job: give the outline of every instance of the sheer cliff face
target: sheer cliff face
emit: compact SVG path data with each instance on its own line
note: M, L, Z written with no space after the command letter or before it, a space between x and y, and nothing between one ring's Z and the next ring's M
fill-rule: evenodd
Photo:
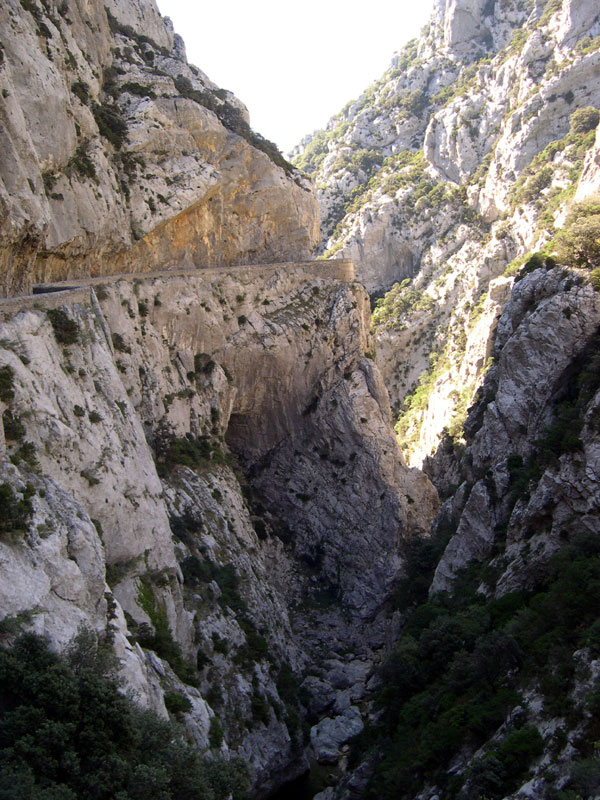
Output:
M442 510L459 525L436 570L432 591L448 590L454 577L470 560L483 561L490 557L501 573L495 587L498 594L528 587L546 565L551 555L569 540L586 531L596 534L600 525L596 500L598 492L598 431L595 423L599 399L596 360L600 314L600 297L589 284L585 272L559 268L537 270L517 282L499 320L493 345L494 361L464 426L468 444L464 456L454 460L454 469L441 453L430 465L436 480L464 484Z
M402 573L405 542L424 533L437 509L436 494L426 477L403 466L391 429L388 398L370 353L369 302L363 287L303 274L301 264L294 272L287 267L245 268L229 273L203 272L97 284L92 297L87 289L4 305L0 357L4 443L0 482L11 503L23 502L21 524L0 534L0 598L4 615L17 616L31 612L31 625L63 647L83 624L113 641L125 683L139 701L164 713L163 692L185 692L193 706L184 719L199 748L210 746L211 719L216 715L225 732L224 747L238 752L251 763L257 791L265 791L306 765L295 696L283 690L280 677L290 667L301 681L310 663L315 698L312 725L329 712L341 690L353 685L356 698L372 666L372 648L383 645L387 623L377 612ZM337 745L353 734L343 728ZM165 645L177 641L181 656Z
M357 275L372 292L382 293L395 282L407 281L375 316L376 355L395 409L402 412L400 430L408 462L418 466L437 447L444 426L459 436L465 413L491 357L491 332L511 289L503 271L516 259L543 247L562 225L568 204L599 189L594 129L573 123L580 109L600 106L600 20L597 4L586 0L540 3L457 1L437 3L429 27L396 56L384 76L330 122L326 131L318 132L295 162L310 171L319 188L324 244L328 251L356 259Z
M0 271L3 293L25 292L35 281L149 269L173 265L206 265L296 260L309 256L317 242L318 215L311 186L282 161L276 149L249 130L245 107L233 95L216 87L201 71L187 64L183 43L152 2L65 2L55 7L40 0L24 6L16 0L10 0L0 8L0 146L4 154L0 168Z

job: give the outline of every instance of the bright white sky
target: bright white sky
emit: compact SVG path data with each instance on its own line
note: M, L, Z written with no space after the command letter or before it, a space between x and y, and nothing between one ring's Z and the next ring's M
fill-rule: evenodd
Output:
M298 2L267 0L212 0L208 2L193 0L157 0L161 13L172 18L175 29L184 38L189 62L196 65L216 84L232 91L249 109L252 127L287 153L306 134L320 128L349 101L355 99L387 69L394 52L418 34L429 17L434 0L305 0Z

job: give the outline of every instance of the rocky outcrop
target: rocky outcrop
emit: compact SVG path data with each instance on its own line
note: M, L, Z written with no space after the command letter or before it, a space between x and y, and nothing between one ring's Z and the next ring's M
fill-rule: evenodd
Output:
M308 170L319 187L324 250L354 258L359 279L378 297L395 283L403 283L374 315L377 356L394 408L400 415L399 429L407 462L418 467L436 450L445 430L459 443L466 410L488 367L493 328L509 293L507 281L526 260L526 253L549 247L577 185L577 200L598 191L594 115L584 118L583 109L599 108L600 19L593 3L566 0L562 3L487 3L460 0L436 3L429 26L394 58L389 70L357 100L332 119L326 130L315 134L294 162Z
M472 561L483 562L501 550L502 573L496 584L500 594L525 587L566 540L584 531L597 532L600 523L595 503L598 441L593 421L598 400L593 356L600 319L600 299L582 274L555 268L548 271L538 269L517 283L499 321L495 341L495 365L489 372L466 423L467 447L461 461L462 476L467 482L446 505L443 513L459 525L436 569L431 592L450 590L454 576Z
M35 282L81 276L147 271L163 267L287 261L309 257L317 241L318 218L311 186L283 160L276 147L251 131L245 107L230 93L219 89L197 68L187 64L182 41L151 0L142 3L118 1L51 5L35 0L26 6L11 0L0 11L1 148L5 154L0 169L0 283L4 295L27 291Z
M436 493L423 475L404 466L391 433L388 397L369 353L368 299L361 285L324 278L285 266L160 274L144 279L95 281L93 286L23 301L5 301L0 364L4 438L2 489L16 515L13 531L0 534L0 583L4 610L63 646L83 625L114 644L125 684L140 701L166 715L163 694L177 692L191 703L183 719L197 747L238 752L251 765L257 797L307 767L299 720L305 715L327 735L326 758L319 732L312 734L314 751L328 762L361 725L358 704L389 623L380 609L402 572L405 542L425 533L437 507ZM309 666L315 685L307 682L303 708L297 690Z

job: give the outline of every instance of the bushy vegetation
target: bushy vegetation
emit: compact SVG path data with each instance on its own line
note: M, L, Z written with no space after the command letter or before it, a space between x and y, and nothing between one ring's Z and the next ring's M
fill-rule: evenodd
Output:
M437 107L443 107L449 104L458 97L466 97L474 88L478 79L478 72L483 63L489 60L485 57L482 58L469 65L462 68L457 79L447 86L441 89L436 95L432 97L432 103Z
M94 181L97 181L97 176L95 166L88 153L89 142L85 141L78 146L74 154L70 159L67 165L66 171L69 176L74 171L83 177L87 177Z
M106 6L105 9L110 29L113 34L118 34L130 39L135 42L136 48L139 53L143 57L146 47L158 52L165 56L169 56L170 54L168 49L159 45L150 37L146 35L138 33L134 28L129 25L119 22Z
M138 602L151 621L152 626L131 624L132 632L135 638L142 646L155 651L162 658L169 662L173 670L182 681L190 685L197 686L198 678L194 665L184 659L179 644L174 641L169 627L165 605L157 600L152 581L146 576L139 579L138 587Z
M71 92L76 95L81 102L85 105L89 104L90 96L90 92L88 84L83 81L79 79L71 85Z
M5 437L7 441L17 442L22 440L26 432L25 428L21 421L20 417L9 410L3 411L2 419Z
M175 729L151 713L141 711L119 691L116 683L102 674L103 663L99 653L87 647L76 647L71 650L68 661L51 652L45 640L32 634L24 634L10 648L0 650L0 796L1 800L145 800L152 798L163 800L225 800L230 797L241 800L248 784L246 766L238 760L202 759L185 743ZM172 706L177 702L172 696L169 701Z
M10 402L14 397L14 390L13 386L14 376L14 369L9 365L4 365L0 367L0 400L6 403Z
M234 567L231 563L220 565L212 561L202 561L195 556L188 556L181 565L183 575L186 584L192 586L215 581L221 592L218 602L224 607L228 607L237 612L244 612L247 608L246 604L239 592L240 581Z
M210 91L194 89L190 78L180 75L174 79L174 86L181 95L196 102L214 112L224 126L246 140L254 147L262 151L279 167L288 175L293 174L294 168L283 156L275 144L252 130L246 121L241 110L227 101L227 93L223 90Z
M536 728L528 722L526 712L514 715L502 738L488 747L483 758L471 763L468 771L461 776L448 772L448 764L466 747L475 752L504 723L509 713L521 704L521 688L535 679L541 688L549 714L575 713L568 695L574 679L573 651L587 645L600 653L596 622L600 609L600 542L592 534L577 538L554 557L547 572L529 593L512 593L490 601L476 591L482 581L494 582L494 574L486 564L467 567L457 580L452 598L443 593L428 600L424 590L436 553L422 554L417 548L408 560L412 579L423 578L419 594L402 598L415 603L408 611L401 639L381 669L382 689L377 700L382 716L356 740L353 758L355 764L369 750L379 763L364 796L381 800L413 797L427 780L442 788L445 798L455 798L464 785L467 798L500 798L515 790L526 777L531 762L542 753L542 738ZM598 722L593 718L587 722L589 739L581 743L581 757L591 756Z
M294 158L294 165L305 172L309 175L314 176L321 166L326 157L329 150L328 143L332 137L331 132L325 131L318 131L307 145L302 154Z
M420 290L410 288L410 279L406 278L401 283L395 283L391 289L381 298L376 301L372 317L372 326L376 330L398 329L403 316L414 311L422 311L427 312L433 310L435 303L434 299Z
M216 464L228 464L228 456L214 440L209 435L194 437L190 432L183 437L173 437L169 431L165 430L160 432L156 440L156 462L159 473L162 477L179 465L194 469L198 469Z
M142 97L147 97L150 99L156 99L156 93L148 86L142 85L136 82L126 82L120 87L122 92L127 92L134 95Z
M556 237L558 258L564 263L592 269L600 266L600 195L596 195L581 203L574 205L567 216L563 228Z
M572 133L579 134L585 134L596 129L600 120L600 114L599 110L593 107L585 107L574 111L570 118L570 129Z
M576 110L571 116L571 124L569 133L561 139L552 141L532 159L531 163L524 169L510 191L511 207L513 211L520 203L536 203L542 212L540 221L552 234L554 226L554 212L573 195L578 180L582 171L585 155L593 144L595 134L589 127L593 119L594 108ZM568 185L564 188L551 186L554 177L562 175L568 179ZM559 155L560 163L552 164Z
M61 309L50 309L46 312L53 329L56 340L61 344L67 345L76 344L79 340L79 327L76 321L72 320L67 316L66 312Z
M27 485L20 498L8 484L4 483L0 485L0 509L2 509L0 515L0 537L9 534L23 534L27 529L32 510L31 498L34 493L33 486Z
M115 350L126 353L131 354L131 347L127 345L122 335L116 332L112 333L112 343Z
M106 104L101 105L95 104L92 109L93 114L101 136L107 139L117 150L121 148L127 137L127 124L118 106Z

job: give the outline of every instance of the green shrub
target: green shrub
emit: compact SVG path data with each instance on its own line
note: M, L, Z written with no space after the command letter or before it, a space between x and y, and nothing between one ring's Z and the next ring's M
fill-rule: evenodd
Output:
M61 344L67 345L76 344L79 340L79 327L76 321L69 318L63 309L50 309L46 312L52 326L56 340Z
M121 91L130 93L131 94L142 97L147 97L151 99L156 99L156 93L150 88L152 87L142 85L136 82L126 82L120 86Z
M587 107L576 110L570 117L570 129L571 133L579 134L588 132L596 129L600 120L600 112L595 107Z
M226 655L229 651L229 645L228 641L224 638L220 637L216 632L213 632L211 637L213 645L214 652L219 654Z
M67 165L67 172L70 174L73 169L81 175L97 182L97 178L95 166L88 153L89 142L86 141L81 143L77 148L74 154L70 159Z
M600 266L590 272L589 278L590 282L593 287L595 291L600 291Z
M95 104L92 109L93 115L99 130L100 135L109 140L114 147L118 150L121 148L127 137L127 123L117 105L101 105Z
M0 367L0 398L3 402L8 403L14 398L14 387L13 389L14 371L10 365L4 365Z
M185 437L172 439L160 455L165 464L170 467L177 465L187 466L191 468L201 466L204 462L210 458L212 447L209 437L195 437L191 434L187 434Z
M505 765L494 754L487 754L482 758L476 759L470 767L468 773L468 790L466 794L466 800L480 800L484 798L491 800L502 797L507 775Z
M174 515L169 517L170 527L174 536L190 546L194 541L197 535L202 529L203 526L202 519L188 507L179 515Z
M576 761L571 765L568 786L569 794L565 796L561 793L560 798L566 800L576 800L576 798L591 798L597 796L600 789L600 761L597 757Z
M89 86L83 81L79 79L71 85L71 92L76 95L81 102L85 105L88 105L90 97L89 90Z
M256 693L252 697L251 704L251 708L253 720L263 723L267 727L270 721L269 704L265 698Z
M260 661L269 657L269 648L266 640L256 629L250 619L246 618L242 618L239 622L246 636L247 648L247 656L250 661Z
M11 462L15 464L25 463L35 472L39 472L40 466L37 460L35 446L32 442L24 441L21 445L10 457Z
M283 156L275 144L253 131L247 123L241 110L235 106L231 105L226 99L227 95L224 91L196 90L186 76L180 75L173 79L175 87L181 95L196 102L214 112L225 127L245 139L249 144L265 153L270 159L288 175L293 174L294 168Z
M532 202L538 198L543 189L547 188L551 184L553 176L553 167L550 165L546 165L528 179L525 184L517 195L517 202Z
M573 652L595 640L600 604L600 541L592 534L578 536L552 559L549 567L529 593L515 593L487 602L477 590L489 569L486 564L472 565L456 578L452 598L442 593L404 612L406 616L402 637L380 670L379 719L354 743L353 763L357 764L369 749L377 765L364 797L370 800L394 800L416 796L425 783L435 784L449 800L459 796L474 800L500 798L512 793L524 779L531 763L544 750L538 730L529 724L511 732L483 758L473 762L462 793L463 779L449 779L448 764L467 748L473 751L482 746L506 719L508 713L520 703L519 688L535 682L545 694L548 712L562 714L570 707L565 701L574 681ZM511 469L519 469L523 459L510 456ZM592 693L584 699L589 712L595 699ZM591 739L581 755L594 753Z
M543 753L543 740L536 727L531 725L522 728L510 734L505 738L496 752L499 759L505 767L508 781L516 788L517 781L525 775L531 761Z
M372 325L377 330L386 330L402 326L404 317L416 311L429 312L435 307L435 300L421 290L410 288L410 279L406 278L401 283L395 283L389 291L375 302L375 308L372 315Z
M74 800L78 798L133 800L152 798L163 800L188 800L193 797L208 800L242 800L248 787L248 770L241 760L201 759L173 727L150 712L142 711L120 692L117 684L102 675L104 664L100 647L80 649L70 652L69 663L51 651L46 641L32 634L20 636L10 649L0 651L0 797L23 800Z
M237 612L245 612L247 608L246 604L239 592L240 580L232 564L220 565L212 561L202 561L195 556L189 556L182 562L181 567L185 582L191 585L215 581L221 591L219 602L223 607L228 607Z
M215 716L210 719L209 734L209 744L212 750L220 748L224 738L224 734L222 726L218 718Z
M164 429L157 433L155 444L157 469L163 477L170 472L178 465L184 466L195 469L221 464L229 464L229 456L221 450L221 446L207 435L195 437L190 433L181 438L172 437L170 430ZM189 397L189 391L179 394L178 396Z
M0 536L9 533L24 533L27 529L30 516L32 512L32 506L30 498L34 495L34 489L28 484L22 493L22 497L19 498L8 484L0 484L0 507L3 511L0 515Z
M11 411L5 410L2 417L5 437L7 441L13 441L17 442L22 440L26 431L20 419L17 415L13 415Z
M180 647L173 639L169 626L165 607L157 603L152 585L147 576L139 579L137 600L141 607L150 618L154 631L148 626L138 626L136 637L141 646L154 650L161 658L168 661L176 675L184 682L195 687L198 682L198 677L194 666L183 658Z
M126 343L122 335L118 333L112 333L111 337L114 350L130 354L131 353L131 349Z
M557 236L557 253L562 262L570 265L591 268L600 268L600 196L597 195L581 203L575 205L569 213L562 229Z
M164 695L164 700L167 710L172 714L179 715L192 709L192 702L184 695L175 691L167 691Z
M90 411L88 415L90 422L94 423L98 423L102 421L102 417L97 411L93 410L91 411Z
M215 361L211 358L209 354L203 353L197 353L194 358L194 367L196 374L202 373L208 375L212 374L217 365Z

